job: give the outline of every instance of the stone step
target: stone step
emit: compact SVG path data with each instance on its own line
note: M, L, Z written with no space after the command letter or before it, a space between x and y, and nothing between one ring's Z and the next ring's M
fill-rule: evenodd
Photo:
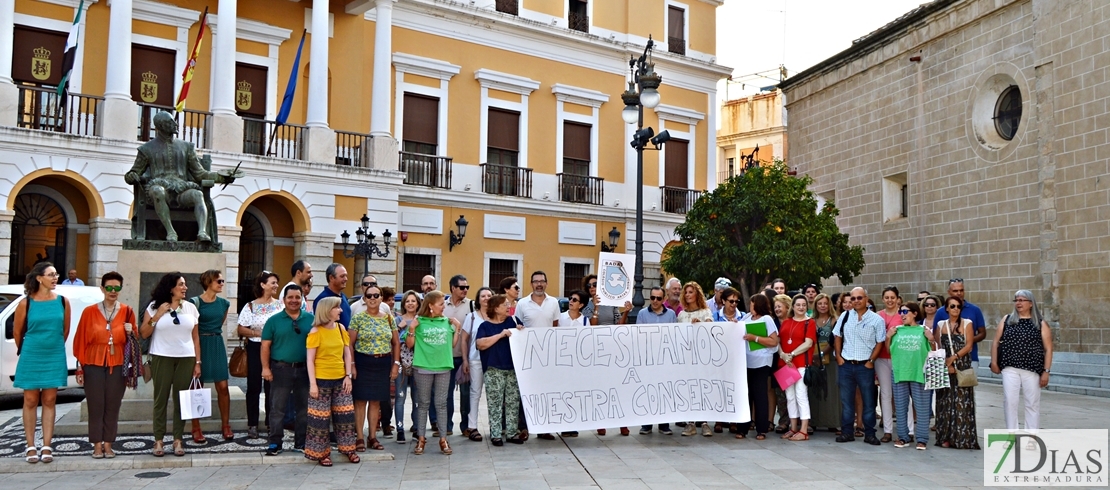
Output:
M1065 363L1057 362L1054 355L1050 384L1045 390L1066 393L1110 398L1110 376L1098 376L1078 374L1066 372L1057 372L1058 366L1066 365L1065 370L1076 370L1076 366L1087 367L1093 366L1087 364ZM989 370L990 357L980 357L980 367L975 371L980 383L1001 384L1001 376L993 373Z
M119 420L118 433L128 435L149 434L153 432L152 416L153 412L153 399L145 397L126 397L122 400ZM82 401L79 410L71 410L55 423L55 431L59 436L79 436L88 434L88 416L87 401ZM229 386L230 402L229 424L234 431L247 431L245 394L237 386ZM213 391L212 403L213 415L200 421L202 430L207 433L217 433L223 430L216 396ZM167 430L172 430L172 408L167 406ZM260 409L260 420L265 420L265 412ZM187 421L186 432L191 430L191 421ZM172 396L166 403L173 403Z

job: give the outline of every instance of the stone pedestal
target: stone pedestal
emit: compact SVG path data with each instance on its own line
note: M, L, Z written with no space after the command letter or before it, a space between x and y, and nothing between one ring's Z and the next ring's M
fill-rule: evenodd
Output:
M9 272L10 261L12 230L12 224L15 214L13 210L0 210L0 284L9 284Z
M207 135L207 148L212 150L239 153L243 153L243 144L244 130L243 121L241 117L234 115L220 114L216 113L209 117Z
M335 131L325 127L308 127L302 134L302 159L315 163L334 164L336 157L336 140Z
M127 250L119 250L118 255L117 271L124 276L128 286L122 290L119 300L136 308L140 315L149 301L149 294L160 277L168 272L178 272L186 277L189 289L187 296L199 295L203 292L195 278L205 271L211 269L223 271L226 269L226 257L221 253L173 252Z
M363 159L361 163L363 167L385 170L397 170L398 166L399 150L399 145L397 140L391 137L385 136L373 136L368 138L361 154Z
M314 293L322 292L322 287L326 287L326 282L323 278L325 268L334 262L334 255L336 236L332 233L296 232L292 235L294 239L294 257L301 258L311 265L314 271ZM309 295L314 298L316 294Z
M99 278L109 271L116 270L118 262L118 256L124 240L130 239L131 229L131 221L123 219L103 218L92 218L89 223L91 247L87 275L92 282L86 282L90 284L99 284Z
M18 88L13 83L7 82L0 82L0 126L13 127L17 126L18 116Z
M100 104L100 113L96 123L98 135L106 139L137 141L138 113L138 106L133 100L117 98L106 98Z

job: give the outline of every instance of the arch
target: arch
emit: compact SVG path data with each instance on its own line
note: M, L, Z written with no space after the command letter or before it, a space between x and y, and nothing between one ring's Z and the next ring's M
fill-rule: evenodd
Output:
M39 178L48 177L62 181L72 186L83 196L88 208L88 219L105 216L105 205L99 192L93 184L82 175L70 170L59 172L49 168L35 170L25 175L16 182L8 196L6 209L13 210L16 198L26 185Z
M248 207L259 198L270 197L286 209L293 223L293 232L307 232L311 231L311 224L308 212L302 202L289 192L285 191L271 191L267 190L258 192L248 197L241 205L236 217L235 223L242 223L243 219Z
M52 262L59 271L67 270L69 263L70 238L72 221L68 220L66 211L61 203L64 199L60 202L53 196L26 190L18 194L13 207L15 214L12 224L12 237L8 263L10 283L18 284L36 262L47 261Z
M682 242L677 240L672 240L664 245L660 254L660 272L663 277L666 278L672 277L672 274L669 274L662 266L662 261L668 256L671 249Z

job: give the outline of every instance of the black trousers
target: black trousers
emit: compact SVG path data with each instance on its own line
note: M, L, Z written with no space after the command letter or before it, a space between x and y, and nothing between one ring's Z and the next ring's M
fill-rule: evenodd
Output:
M751 417L755 424L757 434L765 434L769 432L770 428L768 400L768 383L771 373L771 369L768 365L763 367L747 369L748 397L748 403L754 405L754 412ZM752 422L739 424L740 434L745 434L750 430Z
M266 406L265 410L268 415L272 412L271 387L271 382L262 380L261 347L261 342L246 341L246 348L248 363L247 390L246 396L248 427L257 427L259 423L259 408L260 396L264 390Z

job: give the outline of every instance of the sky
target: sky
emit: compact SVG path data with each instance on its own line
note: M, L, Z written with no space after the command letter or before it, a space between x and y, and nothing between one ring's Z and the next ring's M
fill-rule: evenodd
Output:
M851 46L852 41L874 31L929 0L726 0L717 10L717 64L733 68L733 79L747 79L739 83L718 82L718 98L722 101L744 96L758 92L759 88L776 84L778 67L784 64L790 77L830 57ZM766 71L772 79L749 77L745 75Z

